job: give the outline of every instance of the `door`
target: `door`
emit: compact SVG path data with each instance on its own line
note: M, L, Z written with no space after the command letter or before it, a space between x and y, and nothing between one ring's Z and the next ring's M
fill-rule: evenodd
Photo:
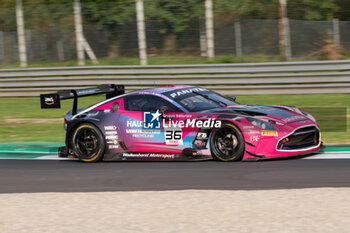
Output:
M167 109L166 115L169 116L173 115L182 111L174 105L158 96L152 95L134 95L132 96L128 96L124 98L124 110L119 111L120 122L123 124L122 127L124 138L124 143L128 152L141 152L164 153L181 153L183 148L182 138L182 134L176 129L169 128L167 122L170 120L159 110L162 108Z

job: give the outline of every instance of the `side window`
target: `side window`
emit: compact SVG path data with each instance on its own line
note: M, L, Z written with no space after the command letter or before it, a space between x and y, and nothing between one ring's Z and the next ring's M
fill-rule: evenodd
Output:
M169 112L182 112L182 111L172 104L165 100L159 97L150 95L134 95L136 96L131 96L124 98L124 102L125 110L132 111L153 111L158 108L165 106L167 107Z

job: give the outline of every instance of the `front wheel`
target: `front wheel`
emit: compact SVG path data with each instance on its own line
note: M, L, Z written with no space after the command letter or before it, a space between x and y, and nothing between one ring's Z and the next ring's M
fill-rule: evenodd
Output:
M214 130L211 136L210 144L211 146L211 152L214 159L222 161L238 161L242 160L244 154L245 146L244 142L244 138L241 132L234 124L230 123L223 123L222 127Z
M105 143L103 136L99 129L95 126L91 124L86 123L77 127L74 131L72 139L72 145L74 153L81 161L86 162L95 162L99 161L103 158Z

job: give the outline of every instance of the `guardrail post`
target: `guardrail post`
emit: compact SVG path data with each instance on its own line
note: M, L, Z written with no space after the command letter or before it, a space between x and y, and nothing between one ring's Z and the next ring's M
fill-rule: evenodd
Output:
M76 41L77 51L78 65L80 66L85 65L84 43L83 30L82 24L81 9L80 0L74 0L73 6L74 10L75 27Z
M27 56L29 60L31 59L31 55L35 55L31 53L32 46L31 45L32 38L32 34L31 30L25 30L26 46L26 53L28 54Z
M26 44L25 37L24 22L23 15L22 0L16 0L16 17L17 29L18 45L20 64L21 67L28 67L27 60Z
M339 19L335 19L337 18L333 19L333 40L334 44L339 45L340 45L340 34L339 23Z
M286 22L287 20L287 0L279 0L279 45L280 55L283 60L286 60L287 58L286 54L287 38Z
M62 39L59 39L56 43L58 57L59 61L64 61L65 59L64 52L64 48Z
M285 55L288 61L289 60L290 60L292 56L291 42L290 31L290 27L289 20L286 16L285 21L285 34L286 38L285 41L286 39Z
M241 26L240 21L239 19L235 19L234 21L234 25L235 41L235 48L237 58L242 56L242 43L241 30Z
M214 28L213 15L212 4L213 6L212 0L205 0L205 8L206 26L206 30L207 48L207 58L210 59L214 58L215 57L214 38Z
M206 36L206 31L201 28L200 29L200 49L201 55L202 57L206 57L207 55L207 51Z
M138 41L139 51L140 65L147 65L147 53L146 48L147 50L146 41L145 24L144 13L144 9L143 0L136 0L136 9L137 21Z

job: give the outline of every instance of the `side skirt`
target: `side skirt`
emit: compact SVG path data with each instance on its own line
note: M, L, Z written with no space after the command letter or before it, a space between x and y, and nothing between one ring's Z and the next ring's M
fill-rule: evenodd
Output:
M203 155L190 155L182 153L181 154L165 153L154 153L148 152L150 153L140 152L122 152L124 153L110 154L105 154L104 157L103 161L196 161L211 160L213 156Z

